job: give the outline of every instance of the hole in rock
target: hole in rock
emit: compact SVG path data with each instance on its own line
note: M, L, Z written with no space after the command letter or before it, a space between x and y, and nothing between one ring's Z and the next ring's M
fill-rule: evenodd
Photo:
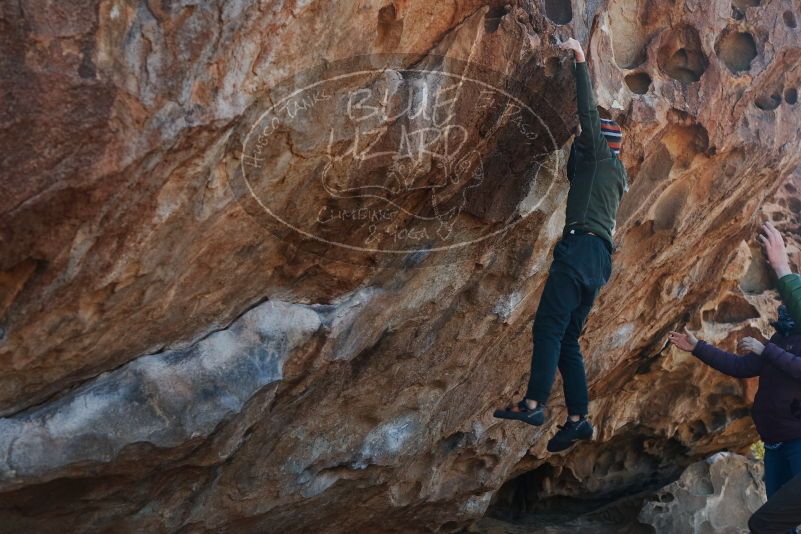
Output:
M784 93L784 99L788 104L793 105L797 103L798 98L797 89L793 88L788 88Z
M701 420L695 420L688 424L688 429L691 434L692 440L696 441L700 439L704 436L708 434L708 431L705 423Z
M688 168L692 163L695 157L700 154L705 154L709 147L708 133L704 127L698 124L683 125L681 124L672 124L662 136L661 141L666 147L670 153L678 169L679 168ZM685 122L692 119L684 119Z
M658 231L665 231L674 229L678 224L689 193L689 188L684 184L679 184L670 188L661 195L657 200L654 209L654 229Z
M781 97L777 94L772 94L768 95L761 95L755 99L754 105L758 108L766 111L770 111L776 109L780 105L781 101Z
M572 9L570 0L545 0L545 12L547 17L553 22L560 25L569 23L572 19Z
M659 498L660 502L668 502L666 503L672 502L676 499L675 498L672 494L668 493L663 493L665 494L661 494Z
M730 412L729 418L727 418L731 421L735 421L742 418L749 417L751 413L751 409L747 407L741 407Z
M618 211L618 223L625 221L644 206L654 187L654 182L659 182L668 177L674 162L669 151L661 142L656 142L656 148L647 154L642 163L628 192L623 198Z
M498 30L502 19L507 13L505 6L497 6L492 8L486 13L484 22L485 33L493 33Z
M94 78L96 74L96 69L94 65L91 60L91 54L85 54L81 63L77 71L80 77L86 79Z
M440 526L439 532L450 533L459 532L463 530L462 525L461 525L455 521L449 521Z
M546 60L545 65L545 75L551 77L555 75L561 68L561 63L559 57L551 57Z
M724 410L715 410L711 412L710 428L711 432L718 432L724 429L728 422L728 416Z
M741 296L737 295L729 295L722 300L714 310L708 310L704 311L703 316L704 321L708 322L733 324L742 322L759 317L759 313L757 309Z
M553 466L546 463L535 469L505 482L493 499L489 512L499 517L516 518L521 514L534 511L539 500L539 493L543 491L546 481L552 479L556 472Z
M394 4L390 4L380 8L378 15L378 24L385 24L390 23L396 20L396 9Z
M751 7L755 7L760 5L760 0L732 0L731 9L732 7L732 17L737 20L741 20L745 15L747 8Z
M659 142L655 150L648 155L643 164L638 177L644 176L655 182L661 181L668 177L674 163L670 153L663 143Z
M725 30L718 39L715 48L716 54L733 74L749 70L752 60L756 57L757 53L755 41L750 33Z
M647 148L653 148L645 156L628 193L624 194L618 210L618 224L628 220L631 216L642 208L647 211L650 205L646 202L654 189L654 184L668 178L673 167L673 158L665 145L658 141Z
M669 30L665 35L657 55L657 61L660 69L670 77L684 83L690 83L698 81L708 65L707 57L703 52L700 39L697 30L693 27L685 25Z
M743 12L749 7L755 7L760 5L761 0L732 0L732 6L735 7Z
M788 10L783 13L783 20L786 26L790 28L796 28L797 24L796 19L794 15L791 11Z
M403 19L398 19L395 4L389 4L379 9L377 24L377 36L376 45L383 48L395 48L400 42L403 29Z
M648 18L650 13L662 13L658 10L650 10L645 6L640 6L638 0L612 0L608 8L613 57L618 66L622 68L635 68L645 61L647 54L646 46L650 38L650 33L648 27Z
M739 280L739 286L742 291L747 294L759 294L771 288L773 284L769 268L761 248L749 247L751 254L751 260L746 271Z
M646 94L650 87L652 79L646 72L636 72L625 75L625 82L631 91L637 94Z
M794 213L801 213L801 199L794 197L788 197L788 206L790 211Z

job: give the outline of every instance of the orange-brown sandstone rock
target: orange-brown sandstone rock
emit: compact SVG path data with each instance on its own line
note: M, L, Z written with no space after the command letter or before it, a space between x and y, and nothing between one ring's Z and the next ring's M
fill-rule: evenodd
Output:
M760 220L770 216L784 231L799 235L799 84L801 73L797 2L678 1L669 3L642 0L513 2L168 2L17 0L0 6L3 95L0 254L0 529L45 531L256 532L454 530L483 515L505 481L509 491L532 471L537 497L611 495L668 479L698 458L720 449L743 449L756 439L747 409L755 384L726 379L676 350L654 359L669 329L686 322L704 338L731 349L739 336L768 331L776 295L753 236ZM619 212L614 276L599 298L583 339L598 438L561 456L547 456L543 443L563 414L557 386L549 425L537 430L492 419L492 408L516 395L528 371L532 315L563 220L565 150L576 122L570 61L555 43L570 34L586 44L600 105L623 125L631 188ZM410 69L446 68L474 81L454 87L431 73L420 79L457 94L451 131L426 114L402 117L385 129L358 129L361 120L321 92L318 110L268 133L264 117L287 93L287 76L306 83L357 64L368 72L334 87L352 96L364 88L392 97L376 108L392 110L411 85ZM358 137L375 149L415 140L415 157L392 162L348 150ZM247 177L247 157L263 157L271 172ZM392 205L392 225L366 224ZM342 57L402 52L400 57L372 56L342 65ZM439 152L453 138L464 153ZM469 246L429 250L455 241Z

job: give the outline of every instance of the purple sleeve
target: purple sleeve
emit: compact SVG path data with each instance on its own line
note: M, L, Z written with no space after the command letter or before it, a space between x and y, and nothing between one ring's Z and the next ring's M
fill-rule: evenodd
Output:
M709 366L727 375L738 378L748 378L760 375L764 362L760 356L752 352L744 356L740 356L723 351L703 341L699 341L692 352L692 354Z
M763 352L762 357L776 367L785 372L793 378L801 381L801 357L795 355L784 350L772 343L768 343Z

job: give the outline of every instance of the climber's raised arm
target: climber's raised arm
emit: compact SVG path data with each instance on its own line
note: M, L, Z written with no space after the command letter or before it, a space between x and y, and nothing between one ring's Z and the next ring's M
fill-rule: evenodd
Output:
M573 50L575 59L576 93L578 114L581 131L574 142L580 148L583 153L597 159L611 156L607 143L602 133L600 116L598 111L585 54L580 44L576 39L571 38L559 45L561 49Z
M764 346L752 338L745 338L740 344L741 349L750 351L744 356L740 356L726 352L698 339L685 328L685 333L670 332L669 341L680 349L691 353L707 365L727 375L738 378L748 378L760 375L764 362L756 351L761 352Z
M783 301L796 324L801 324L801 276L793 273L790 268L789 260L784 241L780 233L769 221L762 225L763 234L759 236L763 244L768 259L778 278L778 290Z

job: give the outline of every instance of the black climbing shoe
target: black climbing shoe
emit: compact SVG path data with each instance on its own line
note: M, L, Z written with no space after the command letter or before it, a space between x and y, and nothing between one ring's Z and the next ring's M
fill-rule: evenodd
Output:
M503 409L494 410L494 417L504 419L509 419L522 421L535 426L539 426L543 424L545 419L543 408L540 404L533 410L528 407L524 399L516 404L518 405L510 405Z
M583 417L579 420L574 422L569 420L563 425L558 425L559 430L547 444L547 450L552 453L562 451L568 449L578 440L588 440L592 438L593 434L593 428L590 422Z

